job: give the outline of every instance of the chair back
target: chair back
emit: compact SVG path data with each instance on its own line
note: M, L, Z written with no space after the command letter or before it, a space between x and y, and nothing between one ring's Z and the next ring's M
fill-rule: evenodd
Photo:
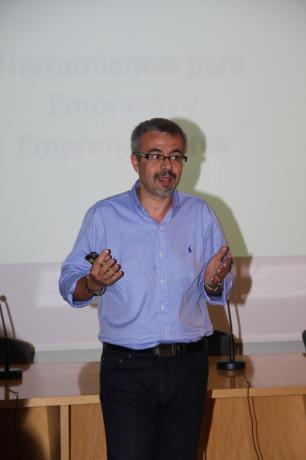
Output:
M29 364L33 363L35 351L34 346L30 343L17 339L11 338L7 338L0 337L0 364L5 364L5 358L7 355L9 364Z

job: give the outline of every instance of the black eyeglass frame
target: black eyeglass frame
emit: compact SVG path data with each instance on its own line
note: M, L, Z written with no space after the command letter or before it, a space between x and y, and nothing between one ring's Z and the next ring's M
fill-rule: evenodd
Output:
M164 160L169 159L170 162L174 161L178 161L183 163L183 161L186 162L187 160L187 156L183 155L174 155L166 156L162 154L156 153L148 153L138 152L135 154L138 159L141 157L142 157L150 161L159 160L166 161Z

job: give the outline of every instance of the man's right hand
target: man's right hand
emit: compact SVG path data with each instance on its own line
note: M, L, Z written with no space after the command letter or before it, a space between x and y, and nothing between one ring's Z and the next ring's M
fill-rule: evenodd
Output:
M113 284L124 275L120 265L117 262L112 256L110 249L106 249L94 260L92 267L88 275L79 279L76 285L73 295L73 299L76 301L82 301L90 299L92 297L92 293L98 292L102 289Z
M91 270L87 278L87 282L88 288L92 291L96 291L100 289L113 284L125 274L121 270L121 266L117 262L117 260L112 257L110 249L105 249L94 261Z

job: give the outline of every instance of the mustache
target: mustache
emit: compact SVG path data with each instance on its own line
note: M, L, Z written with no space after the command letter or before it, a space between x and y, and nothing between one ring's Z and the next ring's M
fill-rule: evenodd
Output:
M177 176L176 175L173 171L169 170L164 170L160 172L155 174L155 178L164 177L171 177L175 179L176 179Z

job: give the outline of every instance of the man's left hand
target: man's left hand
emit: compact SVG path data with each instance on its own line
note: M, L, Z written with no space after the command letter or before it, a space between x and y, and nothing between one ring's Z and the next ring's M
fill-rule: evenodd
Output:
M232 255L230 251L228 246L222 246L218 252L213 256L207 265L204 275L204 280L205 284L213 288L214 288L220 283L222 283L225 277L231 270L232 265L233 261Z

